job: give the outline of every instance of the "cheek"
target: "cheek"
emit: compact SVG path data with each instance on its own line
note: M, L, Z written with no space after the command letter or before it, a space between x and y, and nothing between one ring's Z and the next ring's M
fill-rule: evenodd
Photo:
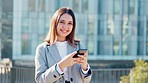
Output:
M69 30L72 30L73 28L73 26L69 26Z
M71 33L73 29L72 27L68 30L70 30Z
M58 31L62 28L61 27L59 24L57 27L57 31Z
M60 29L57 27L56 31L58 32Z
M57 27L56 31L58 35L60 32L60 28Z
M60 29L61 27L61 25L59 23L57 26L57 29Z

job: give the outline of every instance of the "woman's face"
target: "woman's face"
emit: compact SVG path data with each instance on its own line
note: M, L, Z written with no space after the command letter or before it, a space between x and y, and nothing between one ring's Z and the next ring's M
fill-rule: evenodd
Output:
M59 20L57 27L57 33L58 41L65 41L66 40L66 36L67 36L72 32L73 26L73 21L72 16L66 13L62 15Z

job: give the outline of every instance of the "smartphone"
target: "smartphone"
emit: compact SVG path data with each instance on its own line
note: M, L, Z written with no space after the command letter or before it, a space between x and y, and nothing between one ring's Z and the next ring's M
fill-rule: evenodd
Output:
M79 54L80 55L84 55L87 51L87 49L79 49L75 55L74 54L73 58L77 58Z

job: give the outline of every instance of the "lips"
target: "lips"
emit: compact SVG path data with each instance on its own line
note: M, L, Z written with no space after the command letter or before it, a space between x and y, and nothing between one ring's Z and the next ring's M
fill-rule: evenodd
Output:
M62 33L66 33L70 31L68 30L64 30L60 29L60 30Z

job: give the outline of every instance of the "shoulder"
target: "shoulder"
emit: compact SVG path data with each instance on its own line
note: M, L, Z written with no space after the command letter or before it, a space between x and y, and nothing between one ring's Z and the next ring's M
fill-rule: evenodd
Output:
M46 42L44 42L40 44L37 46L37 49L43 49L47 47L48 46L49 46L51 45Z
M74 44L77 45L80 43L80 40L74 40Z
M79 40L76 40L74 41L76 46L79 48L84 49L85 47L83 43Z

